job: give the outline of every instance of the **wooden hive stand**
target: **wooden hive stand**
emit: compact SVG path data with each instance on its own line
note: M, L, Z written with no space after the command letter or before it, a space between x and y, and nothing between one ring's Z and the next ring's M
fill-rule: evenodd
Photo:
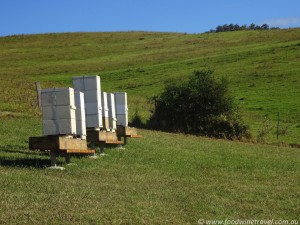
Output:
M62 153L65 155L66 161L68 163L70 163L70 154L84 154L93 155L95 154L95 150L89 150L87 146L87 141L82 139L76 138L71 137L73 136L50 135L52 136L30 137L29 138L29 148L30 150L41 151L45 151L50 152L51 166L53 167L57 167L57 163L56 158L57 154Z
M133 127L131 127L117 126L117 135L119 138L119 140L122 136L124 139L124 144L127 144L127 140L128 136L130 138L142 138L142 136L138 134L137 128Z
M103 153L104 151L105 145L120 145L124 144L124 141L120 140L118 137L116 132L112 132L108 131L98 130L88 129L87 132L87 141L90 143L94 143L99 144L100 149L100 153Z

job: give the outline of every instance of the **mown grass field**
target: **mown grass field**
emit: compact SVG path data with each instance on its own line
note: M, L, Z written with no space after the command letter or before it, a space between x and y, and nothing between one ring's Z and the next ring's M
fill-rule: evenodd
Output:
M80 158L72 158L73 165L66 165L63 158L59 158L59 163L67 169L63 171L46 169L49 164L49 155L27 150L27 139L28 133L39 135L40 120L28 118L4 121L3 125L7 127L15 127L16 122L24 124L19 131L19 137L9 139L18 129L11 130L4 135L9 140L1 144L0 175L0 224L7 224L192 224L196 224L199 219L300 219L300 209L299 205L300 193L299 189L300 181L300 154L299 149L207 139L199 137L142 130L143 139L131 139L125 149L121 150L113 148L105 150L107 155L98 159Z
M277 111L281 114L280 142L299 144L300 130L300 29L269 31L254 31L208 34L153 33L140 32L51 34L0 37L0 191L0 224L186 224L197 224L198 219L300 219L300 148L277 147L276 132ZM267 120L272 129L267 136L268 145L217 140L179 134L173 134L144 130L139 130L144 139L131 139L125 149L106 149L107 155L95 160L87 158L72 158L73 165L66 165L63 158L59 158L59 163L65 167L65 171L54 171L47 169L50 155L28 151L28 137L41 135L40 113L36 106L34 81L40 81L43 87L71 86L71 76L86 74L100 74L103 91L128 91L130 116L137 110L145 122L152 107L147 98L160 93L168 79L184 78L195 70L204 68L214 68L216 78L226 77L229 81L230 89L240 107L244 118L251 128L255 138L262 123Z

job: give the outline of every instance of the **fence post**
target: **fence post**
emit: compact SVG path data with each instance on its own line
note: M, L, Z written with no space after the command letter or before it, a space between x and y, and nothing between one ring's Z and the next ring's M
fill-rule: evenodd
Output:
M41 109L41 87L40 82L35 82L36 89L37 95L37 103L39 108Z

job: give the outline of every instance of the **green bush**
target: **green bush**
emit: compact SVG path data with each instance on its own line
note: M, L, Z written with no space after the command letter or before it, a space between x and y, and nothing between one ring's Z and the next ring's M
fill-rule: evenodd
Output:
M243 124L234 103L233 98L229 93L228 88L228 83L224 78L220 81L214 79L212 70L202 70L200 71L195 71L186 81L176 82L173 81L166 85L165 89L157 99L156 99L154 112L150 119L148 124L151 128L169 131L197 134L213 137L231 139L235 139L250 138L249 128Z

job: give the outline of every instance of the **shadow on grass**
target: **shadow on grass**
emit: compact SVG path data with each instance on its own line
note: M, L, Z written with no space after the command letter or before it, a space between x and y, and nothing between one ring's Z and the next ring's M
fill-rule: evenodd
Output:
M13 145L7 145L5 146L0 146L0 154L1 152L12 153L17 153L29 155L37 155L37 151L31 151L27 149L25 151L23 146ZM39 152L38 154L41 155L50 155L47 153L43 152Z
M28 150L23 146L15 145L7 145L3 146L0 146L0 166L15 167L40 168L49 167L51 163L50 164L50 159L48 159L38 158L41 157L48 156L49 158L49 153L43 152L36 152ZM8 153L10 154L5 154Z
M50 165L50 160L48 159L41 159L23 158L14 159L6 158L0 158L0 166L15 167L34 168L42 168L49 167Z

